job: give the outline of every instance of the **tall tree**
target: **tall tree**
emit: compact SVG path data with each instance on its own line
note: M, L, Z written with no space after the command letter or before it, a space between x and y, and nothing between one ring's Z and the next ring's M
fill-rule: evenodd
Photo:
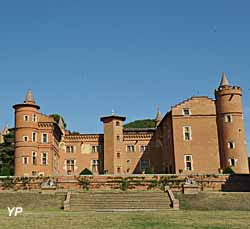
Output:
M2 144L0 144L0 176L10 176L14 175L14 132L15 134L14 129L10 129L8 134L4 136L4 143Z

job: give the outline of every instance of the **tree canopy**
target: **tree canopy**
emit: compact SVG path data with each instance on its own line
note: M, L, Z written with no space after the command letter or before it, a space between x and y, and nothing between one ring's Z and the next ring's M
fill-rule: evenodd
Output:
M125 129L134 128L155 128L155 120L151 119L146 119L142 120L136 120L136 121L125 124L124 127Z
M0 144L0 176L10 176L14 175L14 129L10 129L8 134L4 136L4 143Z
M61 118L64 124L64 128L66 129L67 125L64 120L63 116L62 116L59 114L55 114L57 113L53 114L52 114L48 116L53 117L56 123L59 124L60 118Z

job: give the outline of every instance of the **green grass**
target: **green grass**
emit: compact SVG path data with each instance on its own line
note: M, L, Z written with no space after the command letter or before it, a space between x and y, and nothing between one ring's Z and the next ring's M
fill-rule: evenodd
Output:
M54 194L43 194L36 192L26 191L28 192L1 192L0 195L0 209L5 209L8 207L22 207L30 210L39 209L43 210L44 209L55 209L59 210L62 209L64 200L65 200L66 194L65 192L58 192Z
M27 229L30 228L34 229L39 228L68 228L72 229L89 228L123 228L130 229L134 228L138 229L143 228L186 228L184 229L193 228L237 228L250 228L250 212L243 211L166 211L159 212L137 213L80 213L66 213L62 211L32 211L25 212L21 216L15 217L8 217L7 208L6 211L0 210L0 228L8 228L12 229L19 228L23 228Z
M250 211L250 193L237 193L217 192L203 192L196 195L184 195L180 193L176 193L175 195L180 201L180 205L181 209L186 210L205 210L203 211L212 210L229 210L233 211L237 210L242 211Z

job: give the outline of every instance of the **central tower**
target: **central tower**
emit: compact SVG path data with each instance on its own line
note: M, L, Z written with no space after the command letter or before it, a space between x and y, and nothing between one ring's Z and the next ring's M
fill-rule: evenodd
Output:
M110 116L102 117L101 120L104 124L104 173L107 174L118 174L123 173L123 123L126 119L126 117L118 116L113 114Z

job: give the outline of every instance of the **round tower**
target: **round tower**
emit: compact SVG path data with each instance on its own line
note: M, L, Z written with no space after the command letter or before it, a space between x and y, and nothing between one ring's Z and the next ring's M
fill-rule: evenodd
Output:
M228 167L230 167L237 173L246 174L244 173L249 173L247 156L244 123L243 111L242 106L242 88L237 86L231 86L224 72L221 81L219 88L215 90L217 119L218 133L220 152L221 167L223 170Z
M14 105L13 107L15 110L15 176L30 176L34 175L34 171L36 171L37 161L38 145L37 140L38 142L38 112L40 108L35 102L33 95L31 90L29 90L25 98L24 103Z

